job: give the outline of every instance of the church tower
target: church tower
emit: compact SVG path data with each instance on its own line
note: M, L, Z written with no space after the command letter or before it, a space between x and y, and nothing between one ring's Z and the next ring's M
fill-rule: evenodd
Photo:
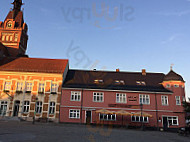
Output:
M5 47L6 45L10 57L16 57L25 55L25 54L27 47L28 37L27 33L28 29L27 25L24 21L23 15L23 11L21 9L22 4L23 6L22 0L14 0L14 1L12 4L14 5L13 8L8 14L4 21L0 21L0 43L2 43Z

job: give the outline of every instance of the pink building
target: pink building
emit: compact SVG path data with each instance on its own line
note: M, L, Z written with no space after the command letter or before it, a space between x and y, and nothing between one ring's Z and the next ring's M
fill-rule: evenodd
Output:
M61 103L60 110L60 122L72 123L95 124L95 123L119 125L138 126L136 127L143 125L147 127L161 128L162 127L166 129L171 128L177 128L185 126L185 114L183 110L182 102L185 97L185 82L181 76L176 73L172 70L166 75L161 73L147 73L146 70L142 70L142 72L120 72L119 69L115 72L103 71L95 71L69 70L65 82L63 83ZM124 111L126 114L119 114L118 111Z

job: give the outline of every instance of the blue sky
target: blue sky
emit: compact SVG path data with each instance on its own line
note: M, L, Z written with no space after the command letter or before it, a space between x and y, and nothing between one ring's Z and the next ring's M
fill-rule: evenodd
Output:
M141 71L144 67L149 72L159 72L168 73L170 69L170 65L174 64L174 71L182 75L186 81L186 90L189 97L190 97L190 42L190 0L68 0L23 0L24 4L24 12L25 20L29 27L29 40L27 53L30 57L59 58L70 58L70 68L89 69L95 68L100 70L104 69L109 70L114 70L119 67L123 71ZM14 0L1 0L0 3L1 7L0 12L0 20L3 20L12 6L10 3Z

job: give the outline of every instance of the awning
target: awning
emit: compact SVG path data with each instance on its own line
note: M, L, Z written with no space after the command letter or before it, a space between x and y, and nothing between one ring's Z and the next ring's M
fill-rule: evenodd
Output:
M145 117L152 117L152 115L145 112L142 112L142 116ZM141 112L137 112L135 113L130 114L133 116L141 116Z

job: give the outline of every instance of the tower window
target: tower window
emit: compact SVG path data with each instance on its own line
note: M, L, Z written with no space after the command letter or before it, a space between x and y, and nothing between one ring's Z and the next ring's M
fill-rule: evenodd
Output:
M6 41L9 41L9 36L6 36Z
M174 85L175 88L179 88L179 85L177 84Z
M18 34L15 34L15 36L14 41L18 41Z
M5 36L3 34L2 39L3 42L5 40Z

